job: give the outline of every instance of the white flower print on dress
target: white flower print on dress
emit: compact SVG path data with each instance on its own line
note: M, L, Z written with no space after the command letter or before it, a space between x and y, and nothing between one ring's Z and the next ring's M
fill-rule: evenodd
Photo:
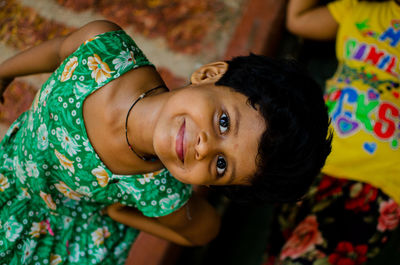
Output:
M24 241L23 251L23 255L21 258L21 260L22 264L26 264L30 263L30 260L34 250L36 247L37 243L36 241L31 239L28 239Z
M114 248L114 254L115 256L119 256L123 254L127 249L128 248L128 244L127 244L124 242L118 245Z
M22 200L26 198L30 199L31 197L27 190L27 188L22 188L21 186L21 190L22 190L20 194L17 197L18 200Z
M41 124L39 128L37 133L38 141L37 146L39 150L46 150L48 146L48 133L47 128L45 123Z
M140 182L139 183L143 185L150 182L150 181L155 179L154 176L146 174L145 175L144 173L143 178L140 178L136 179Z
M40 236L40 234L46 234L46 227L44 223L42 222L33 222L32 224L31 231L28 233L32 236L30 237L34 237L39 238Z
M80 261L81 253L83 254L84 253L80 251L80 248L78 243L73 243L69 245L68 250L70 251L70 255L68 257L69 262L74 262L72 263L78 262Z
M91 233L92 239L92 240L96 246L98 246L104 243L104 239L109 237L110 235L110 234L107 227L100 227L102 228L98 228L93 232Z
M100 263L101 262L103 261L107 253L107 249L104 247L100 248L95 249L93 254L96 260L96 262Z
M4 167L5 168L9 170L13 170L13 160L9 158L5 158L4 161L3 165Z
M4 175L0 173L0 191L3 192L4 192L5 189L9 188L10 185L8 181L8 178L4 176Z
M72 221L72 217L66 216L64 216L63 219L64 229L68 229L70 226Z
M31 228L31 232L30 230L29 235L31 235L31 237L34 237L39 238L40 234L40 223L38 222L33 222Z
M180 202L180 195L177 193L175 193L171 195L168 195L168 198L165 198L161 199L159 203L162 209L168 210L175 209L175 208Z
M55 83L55 80L51 80L53 81L49 81L51 82L47 84L45 88L41 91L39 102L40 103L42 104L45 100L47 100L48 95L50 94Z
M83 96L87 93L91 91L91 87L80 82L76 82L73 90L76 97L79 98Z
M76 155L80 145L77 144L74 138L70 136L66 128L62 127L63 128L58 127L57 129L56 127L56 133L58 141L62 142L61 143L62 148L67 151L70 156L72 156Z
M95 54L93 54L93 56L88 57L88 68L92 71L91 76L99 84L105 81L109 78L111 77L111 73L113 73L116 71L111 71L107 63L103 62L99 55Z
M81 186L75 191L82 195L89 197L92 197L92 193L90 192L90 188L86 186Z
M63 167L65 169L67 169L73 173L75 172L75 169L73 165L74 162L66 158L65 156L60 153L55 149L54 148L54 152L60 163Z
M85 151L90 152L94 153L92 152L94 151L90 148L88 139L87 139L83 137L82 138L83 146L85 146Z
M101 187L106 187L109 181L109 175L105 169L100 166L99 166L91 171L91 173L95 176L96 176L97 181Z
M70 58L66 65L65 66L63 72L62 72L60 81L63 82L64 82L70 79L73 73L78 65L78 58L74 56L75 57Z
M39 172L37 166L37 164L35 162L31 161L27 161L25 164L26 171L28 176L31 177L37 178L39 176Z
M23 169L23 164L19 162L17 155L16 157L15 155L13 163L14 162L15 173L17 177L22 184L24 184L26 179L26 174L24 170Z
M140 189L138 188L133 184L129 182L121 181L120 180L117 184L117 186L120 190L122 194L126 194L124 193L131 194L137 200L139 200L141 197L141 192L145 189Z
M82 195L76 192L66 185L64 182L60 181L60 182L55 184L55 187L65 196L69 198L74 200L79 201L82 196Z
M138 178L139 183L143 185L147 183L152 182L150 181L155 179L154 175L155 176L157 175L163 170L158 170L160 171L157 171L150 173L143 174L143 178Z
M20 223L17 222L15 216L11 216L8 220L4 225L4 229L6 232L6 237L10 242L14 242L19 236L22 231L23 227Z
M33 116L31 111L29 111L28 121L27 125L27 129L31 131L32 133L33 129L33 125L34 121Z
M123 70L133 63L137 64L136 63L136 59L135 61L134 55L132 51L121 51L119 56L112 61L112 62L115 66L115 69L123 71Z

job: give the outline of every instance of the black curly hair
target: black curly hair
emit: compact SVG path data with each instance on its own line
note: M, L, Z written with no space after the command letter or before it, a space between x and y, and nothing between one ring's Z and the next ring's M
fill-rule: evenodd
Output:
M295 61L284 59L273 59L263 56L251 54L247 56L237 57L228 62L228 70L215 84L230 87L246 96L250 105L258 109L266 121L267 127L261 138L258 150L257 161L257 172L250 180L252 186L223 186L214 188L222 191L232 200L245 203L253 202L286 202L300 200L320 171L331 149L332 134L328 130L330 121L323 97L322 89Z

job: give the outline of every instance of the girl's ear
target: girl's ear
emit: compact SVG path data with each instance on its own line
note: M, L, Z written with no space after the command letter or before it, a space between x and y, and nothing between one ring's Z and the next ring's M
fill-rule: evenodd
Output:
M214 83L220 79L227 70L229 65L225 62L219 61L218 62L214 62L209 64L207 64L196 70L191 76L190 80L192 84Z

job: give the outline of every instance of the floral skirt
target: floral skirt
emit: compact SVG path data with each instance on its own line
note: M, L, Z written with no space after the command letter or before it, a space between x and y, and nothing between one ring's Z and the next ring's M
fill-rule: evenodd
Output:
M271 232L271 236L264 260L264 265L280 264L313 265L359 265L376 256L395 229L399 226L400 218L400 208L398 204L380 190L368 184L359 182L322 175L311 189L303 201L296 204L285 204L278 207Z

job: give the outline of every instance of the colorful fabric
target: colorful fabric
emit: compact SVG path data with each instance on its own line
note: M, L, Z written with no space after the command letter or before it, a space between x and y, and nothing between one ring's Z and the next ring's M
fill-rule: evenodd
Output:
M85 42L63 62L44 84L36 96L30 109L19 117L12 125L1 143L0 158L0 264L123 264L131 245L139 231L115 222L100 212L104 207L117 202L137 208L146 216L153 217L168 215L186 203L191 194L191 186L180 183L165 170L142 175L115 175L103 164L90 142L85 128L82 111L84 101L86 97L112 80L137 67L151 65L132 39L122 31L115 31L101 34Z
M336 55L339 62L339 66L334 76L327 82L326 99L332 121L334 136L332 152L329 156L323 170L326 174L365 182L381 189L400 204L400 90L399 86L400 70L399 58L400 54L400 6L393 1L372 3L353 0L344 0L331 3L328 7L333 16L339 24L336 47Z
M294 204L285 204L277 210L275 222L271 231L270 245L265 256L264 265L290 265L339 265L343 264L350 265L360 265L375 257L381 250L400 223L400 207L396 202L381 191L369 184L345 179L339 179L324 175L320 177L300 205Z

